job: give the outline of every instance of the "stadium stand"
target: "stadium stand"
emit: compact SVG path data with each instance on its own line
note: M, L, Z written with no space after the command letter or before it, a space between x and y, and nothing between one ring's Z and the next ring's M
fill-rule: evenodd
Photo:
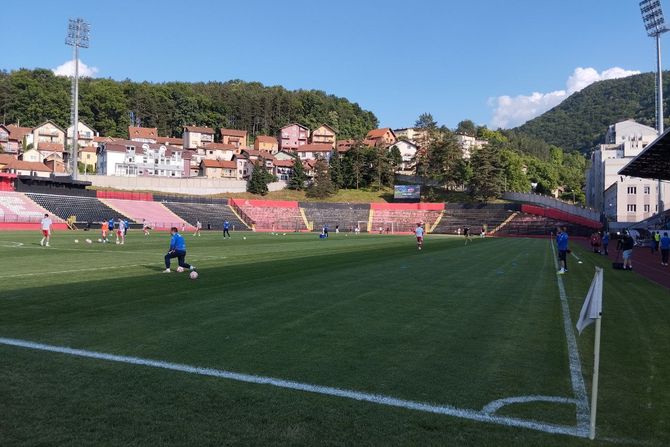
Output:
M167 208L190 224L194 226L199 219L203 229L222 230L224 219L230 222L232 231L246 231L250 228L236 216L228 205L226 199L220 199L225 201L225 203L198 203L176 202L162 202Z
M301 202L299 205L303 210L312 230L320 231L326 224L332 232L337 225L341 231L353 231L358 224L361 232L367 231L367 224L369 219L370 209L370 204L329 203Z
M180 228L182 225L191 227L186 221L171 211L161 203L145 200L104 199L98 199L121 215L125 215L139 223L145 220L155 229L168 229L174 226Z
M128 219L128 216L119 214L119 212L109 207L94 197L69 196L52 194L26 193L25 195L39 205L55 215L63 219L67 219L71 216L76 216L75 223L77 224L96 223L109 220L111 218L115 219L120 218Z
M0 223L39 223L45 214L50 211L40 206L21 193L6 191L0 192ZM62 222L57 215L52 217L53 222Z
M472 234L477 234L484 227L489 235L499 227L519 209L519 205L509 204L481 204L477 205L455 204L447 204L441 219L433 230L433 233L452 234L456 234L465 227L469 227Z
M417 223L425 223L429 232L440 217L444 209L444 204L440 203L409 203L405 204L401 203L370 203L371 212L370 225L369 230L373 232L379 232L380 227L383 232L398 233L410 233L414 231Z
M579 236L588 237L594 232L593 228L544 216L520 212L516 215L504 226L497 232L497 235L504 236L548 236L556 231L556 228L566 226L569 236Z
M297 202L289 201L273 201L259 200L231 199L230 204L247 223L251 223L253 229L263 231L308 231L307 223Z

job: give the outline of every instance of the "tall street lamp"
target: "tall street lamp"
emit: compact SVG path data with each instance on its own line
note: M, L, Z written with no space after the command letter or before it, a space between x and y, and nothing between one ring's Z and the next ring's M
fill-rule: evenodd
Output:
M73 58L75 70L72 80L71 118L73 130L72 133L72 149L71 153L72 161L72 166L71 171L73 180L77 178L78 174L78 166L77 162L78 156L78 124L79 118L78 101L79 87L78 89L79 73L79 48L89 48L89 37L90 25L80 18L76 19L69 19L67 36L65 40L66 44L73 47Z

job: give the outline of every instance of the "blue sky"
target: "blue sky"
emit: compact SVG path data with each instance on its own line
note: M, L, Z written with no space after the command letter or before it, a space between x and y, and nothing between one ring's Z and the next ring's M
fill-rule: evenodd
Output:
M575 90L566 84L582 86L615 66L628 71L652 71L655 67L655 46L644 32L637 0L460 0L422 0L408 1L344 0L332 1L310 0L180 1L172 0L58 1L13 0L3 3L3 15L14 20L1 20L5 39L0 68L7 69L44 67L54 69L71 58L71 49L63 44L68 17L82 17L92 25L91 47L81 53L83 63L98 70L96 76L139 81L198 81L239 79L294 89L318 89L350 100L375 113L382 126L410 127L420 113L431 112L439 123L452 127L466 117L482 125L510 127L555 104ZM574 73L577 67L594 69ZM670 5L664 0L663 6L668 14ZM670 64L669 51L662 52ZM627 73L608 71L610 76Z

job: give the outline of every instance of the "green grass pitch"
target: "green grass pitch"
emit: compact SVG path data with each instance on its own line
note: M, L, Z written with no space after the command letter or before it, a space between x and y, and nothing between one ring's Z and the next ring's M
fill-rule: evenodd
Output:
M418 251L413 236L331 234L327 241L314 234L235 234L225 242L219 233L205 233L199 238L187 234L188 260L196 266L201 278L193 281L184 273L161 274L170 235L161 232L145 237L132 230L125 246L83 243L87 237L97 241L97 233L57 232L49 249L40 247L38 232L0 232L0 337L279 379L477 412L496 399L535 395L574 398L554 257L549 239L475 239L466 246L462 238L427 235L424 251ZM633 273L606 269L597 440L593 441L568 435L272 386L0 344L0 445L217 445L361 445L566 446L621 445L668 446L670 440L670 292ZM575 426L577 422L573 403L530 402L503 406L495 415L515 420L537 422L542 426ZM574 325L596 266L605 260L572 244L583 265L570 258L569 273L562 277ZM594 333L591 326L577 339L584 381L590 393Z

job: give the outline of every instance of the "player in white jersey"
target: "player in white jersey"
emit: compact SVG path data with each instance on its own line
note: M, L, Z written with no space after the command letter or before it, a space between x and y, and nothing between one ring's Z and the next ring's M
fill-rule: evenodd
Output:
M116 243L119 244L124 244L125 242L125 225L126 225L123 219L119 218L118 221L118 226L116 234Z
M148 221L147 223L145 219L143 219L143 229L142 227L145 236L149 236L150 233L149 232L150 227Z
M193 236L201 236L201 232L202 226L201 222L198 219L195 226L195 234L194 232Z
M43 219L41 221L41 229L43 237L40 243L40 245L49 247L50 238L52 229L52 221L48 214L45 214Z
M424 233L424 229L420 223L417 223L417 227L415 229L415 233L417 240L417 244L418 250L422 250Z

